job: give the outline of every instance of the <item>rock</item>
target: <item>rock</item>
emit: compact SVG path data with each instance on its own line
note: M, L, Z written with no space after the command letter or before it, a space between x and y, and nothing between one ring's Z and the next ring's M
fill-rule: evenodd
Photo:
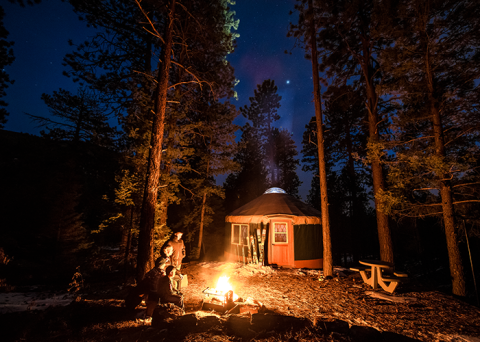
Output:
M255 332L251 330L250 316L248 317L237 315L231 315L228 319L226 323L227 329L233 334L240 337L245 338L250 338L254 336Z
M166 304L161 304L157 306L153 313L152 318L152 327L159 328L165 328L166 324L170 323L173 320L183 315L183 311L178 307L170 303Z
M357 326L355 325L350 328L349 336L351 336L352 340L360 342L365 341L365 342L378 341L389 341L383 339L380 332L374 328L362 326Z
M195 329L198 323L198 319L194 313L178 317L171 322L172 329L180 332L185 331L191 331Z
M341 320L334 320L332 321L317 321L316 324L319 328L325 329L327 333L336 332L342 334L348 334L350 329L350 325L346 322Z
M203 331L207 331L216 326L222 325L222 322L220 318L212 315L213 316L206 316L199 319L197 323L198 330Z
M310 321L306 319L274 314L265 314L259 313L257 314L252 314L251 322L252 324L252 329L258 332L263 331L271 331L269 330L284 331L290 329L294 327L297 329L301 329L310 324Z

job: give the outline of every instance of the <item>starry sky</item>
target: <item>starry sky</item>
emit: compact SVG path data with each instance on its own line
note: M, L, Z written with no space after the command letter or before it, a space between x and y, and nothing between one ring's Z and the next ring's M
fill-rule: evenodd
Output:
M227 58L235 68L235 76L240 81L236 87L238 101L232 100L238 108L249 103L249 97L253 96L254 89L266 79L273 79L278 88L278 93L282 98L279 113L281 119L275 123L276 127L288 129L292 133L300 155L302 136L306 125L314 113L313 97L312 92L313 88L310 62L304 58L304 51L295 45L295 39L286 37L290 21L296 22L296 14L288 15L294 8L295 0L238 0L232 8L236 13L235 18L240 20L236 51ZM10 114L5 129L12 131L39 134L40 130L24 113L44 116L48 116L48 108L40 98L42 93L50 93L62 87L76 94L77 85L63 75L62 58L73 49L68 43L69 38L75 43L82 43L95 33L86 27L84 23L79 20L69 4L58 0L43 0L41 4L22 8L18 5L2 2L5 13L4 24L9 33L8 40L16 42L13 48L16 61L5 69L15 83L8 88L5 101L9 104L7 108ZM304 173L298 168L298 175L303 183L300 189L300 195L305 200L309 190L312 175ZM242 126L245 121L241 116L235 122ZM286 49L292 54L284 54Z

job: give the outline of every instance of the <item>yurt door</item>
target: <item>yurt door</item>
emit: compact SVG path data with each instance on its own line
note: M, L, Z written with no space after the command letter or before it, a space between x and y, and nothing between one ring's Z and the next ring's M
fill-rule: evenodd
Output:
M274 221L270 223L271 241L271 250L269 263L272 264L291 266L293 267L293 237L292 226L288 222L284 221Z

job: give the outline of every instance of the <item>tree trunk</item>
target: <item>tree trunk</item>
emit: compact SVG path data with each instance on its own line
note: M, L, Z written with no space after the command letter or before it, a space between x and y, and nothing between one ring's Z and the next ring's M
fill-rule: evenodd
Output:
M372 168L373 186L377 224L381 260L392 263L394 262L393 247L388 216L379 210L380 205L376 195L381 190L385 189L383 170L380 160L371 160ZM365 80L367 100L366 104L368 115L369 137L369 142L375 144L379 142L378 123L378 110L377 105L378 99L372 79L373 72L370 65L370 52L367 38L363 38L364 43L363 60L360 61Z
M359 203L357 191L356 177L353 153L353 144L351 134L351 123L345 126L345 131L346 149L348 154L347 161L347 168L349 176L350 196L350 213L349 226L347 230L348 234L348 243L350 250L349 252L352 256L353 262L358 262L358 245L359 241L357 239L359 236L358 231L354 228L358 227L358 223L360 219L359 215L361 211L359 207Z
M331 240L329 215L327 185L326 168L324 150L324 138L320 88L319 80L318 63L316 37L316 32L312 0L309 0L311 34L312 70L313 76L314 94L315 112L317 128L317 143L320 184L321 205L322 221L323 243L323 273L324 277L333 275L333 264Z
M125 280L125 284L127 284L128 278L128 261L130 254L131 242L133 225L134 205L130 206L130 222L128 226L127 230L124 253L124 268Z
M198 251L196 257L198 260L200 257L202 244L203 242L203 232L204 220L205 206L206 202L207 194L208 193L204 192L202 202L201 215L199 233L199 238L197 248L198 246Z
M80 135L81 127L83 123L84 111L84 105L83 101L85 100L84 95L85 97L85 93L83 91L83 96L81 97L82 103L80 106L79 114L76 122L75 131L74 135L73 140L74 143L78 143L80 140Z
M164 38L165 44L162 55L161 66L158 76L158 83L155 94L155 113L153 121L152 133L150 150L147 169L147 173L143 199L141 215L137 264L137 282L141 281L148 269L152 267L152 244L154 228L155 209L157 201L158 189L158 185L160 177L160 168L161 162L164 131L164 124L166 108L167 93L169 81L169 73L171 62L171 56L173 36L173 23L175 7L175 0L171 0Z
M465 280L462 261L455 229L455 220L453 204L453 200L449 174L438 175L444 224L449 260L449 266L452 279L452 293L459 296L466 296ZM422 45L425 52L425 75L427 83L429 104L431 112L435 143L435 153L439 158L444 159L446 155L444 138L444 134L440 112L439 108L440 104L438 99L435 95L434 80L433 70L431 65L430 52L428 40L429 38L426 32L426 26L427 20L424 20L424 33Z
M452 293L459 296L465 296L466 292L463 265L459 248L457 234L455 230L455 220L451 187L448 174L444 175L439 175L440 194L441 196L444 225L448 252L450 273L452 278ZM441 158L444 158L446 154L445 149L443 130L440 114L438 107L438 102L432 99L431 104L433 124L435 141L436 155Z

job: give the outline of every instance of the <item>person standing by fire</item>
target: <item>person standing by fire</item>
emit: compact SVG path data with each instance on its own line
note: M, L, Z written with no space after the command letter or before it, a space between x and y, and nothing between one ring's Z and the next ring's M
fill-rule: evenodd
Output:
M171 237L163 246L171 246L173 249L173 253L171 257L171 261L170 264L175 267L176 271L173 280L174 281L176 290L181 291L182 283L184 276L180 271L182 264L183 259L186 255L185 245L183 239L182 241L183 232L177 230ZM185 284L187 281L185 278Z
M184 241L182 240L183 232L179 231L176 231L166 243L166 245L174 247L173 248L173 253L171 259L171 265L175 267L178 273L179 270L180 271L183 259L186 255Z

